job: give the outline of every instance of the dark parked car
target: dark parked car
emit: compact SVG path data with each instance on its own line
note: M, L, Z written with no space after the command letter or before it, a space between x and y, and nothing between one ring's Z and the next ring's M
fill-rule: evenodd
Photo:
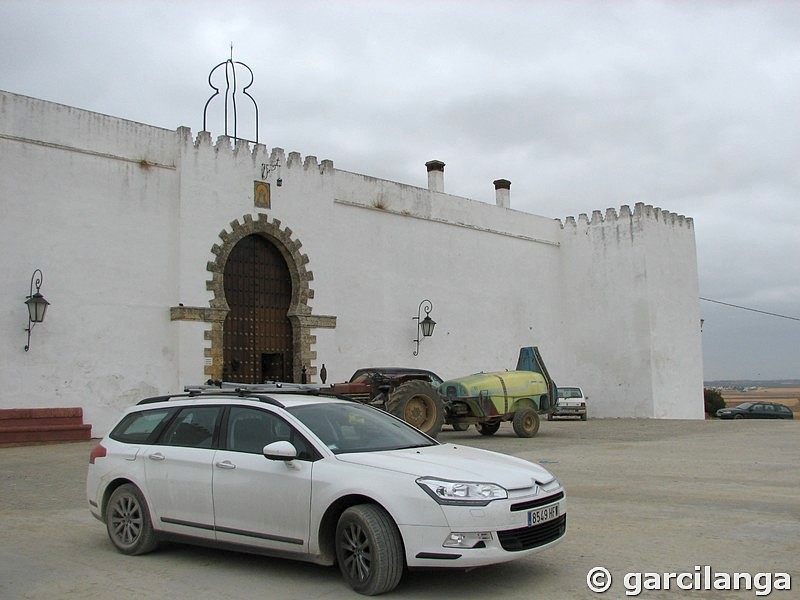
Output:
M721 419L741 419L745 418L758 419L794 419L793 411L786 406L778 403L764 402L745 402L735 407L718 409L716 416Z

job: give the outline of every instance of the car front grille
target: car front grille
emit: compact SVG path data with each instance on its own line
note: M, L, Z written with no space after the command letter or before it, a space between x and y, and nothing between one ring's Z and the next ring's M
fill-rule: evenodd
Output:
M556 519L539 525L498 532L498 538L503 549L510 552L526 550L541 546L556 540L564 535L566 531L566 515L562 515Z
M512 512L517 511L528 510L549 504L555 502L564 498L564 492L560 492L554 495L534 500L518 503L511 505L510 509Z

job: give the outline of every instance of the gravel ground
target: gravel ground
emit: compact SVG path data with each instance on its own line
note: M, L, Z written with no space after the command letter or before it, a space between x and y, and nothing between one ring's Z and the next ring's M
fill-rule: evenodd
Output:
M443 431L440 440L501 451L544 464L562 480L568 493L568 533L563 543L534 556L506 564L467 572L438 570L409 573L389 598L527 599L622 598L635 587L635 577L624 584L626 573L649 572L699 573L708 565L713 573L789 573L794 591L774 591L770 598L800 598L800 467L797 462L800 421L702 421L591 419L587 421L543 421L539 434L533 439L518 439L506 423L494 437L479 436L474 429L466 432ZM336 568L172 544L144 557L126 557L113 550L102 524L88 514L84 490L88 455L95 442L0 448L0 599L106 599L110 597L199 599L319 599L361 598L345 585ZM757 598L756 590L684 592L673 582L671 591L642 590L638 598ZM602 565L614 576L611 590L601 595L587 589L587 572Z

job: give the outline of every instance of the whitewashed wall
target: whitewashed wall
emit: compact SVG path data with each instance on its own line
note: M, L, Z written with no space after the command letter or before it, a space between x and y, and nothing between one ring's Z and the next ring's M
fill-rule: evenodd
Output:
M177 276L176 250L171 233L177 223L175 152L175 133L135 123L3 92L0 97L0 282L0 407L34 407L83 406L88 422L97 424L100 432L120 409L145 396L177 385L177 337L165 308L174 296ZM24 352L27 313L24 305L34 268L43 270L42 293L51 304L45 322L33 328L30 352ZM161 166L142 167L140 160L145 157Z
M565 220L563 232L562 275L562 300L564 307L564 333L571 346L564 356L565 369L556 371L557 381L564 385L580 385L590 397L591 415L602 417L629 416L675 418L703 418L701 341L693 220L638 203L632 211L625 205L620 210L594 211L590 221L586 214Z
M337 316L337 329L316 329L317 368L325 362L330 381L346 380L361 365L407 365L432 369L447 379L482 370L513 369L520 346L538 345L558 383L582 385L592 397L595 416L702 418L702 375L694 234L690 219L662 221L665 213L644 207L564 222L419 188L334 169L332 163L308 156L193 134L185 127L173 132L3 92L0 96L1 275L0 326L3 359L0 363L0 407L82 406L97 435L103 433L121 408L147 395L172 391L204 379L205 323L170 321L169 306L209 306L207 263L215 259L212 249L234 222L264 214L292 230L313 275L313 314ZM45 323L34 329L31 352L24 353L25 302L31 273L38 266L44 273L42 292L52 304ZM436 334L421 343L419 356L413 357L417 307L422 299L432 300ZM261 164L280 160L281 168L270 173L272 205L267 211L253 208L253 181L261 178Z

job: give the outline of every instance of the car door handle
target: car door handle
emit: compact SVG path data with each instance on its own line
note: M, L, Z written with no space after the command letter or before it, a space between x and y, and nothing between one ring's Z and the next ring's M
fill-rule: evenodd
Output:
M165 460L165 456L163 454L159 453L154 453L149 455L148 454L148 458L155 461L161 461Z
M236 465L230 461L229 460L225 460L225 461L216 462L215 464L218 468L227 469L235 469Z

